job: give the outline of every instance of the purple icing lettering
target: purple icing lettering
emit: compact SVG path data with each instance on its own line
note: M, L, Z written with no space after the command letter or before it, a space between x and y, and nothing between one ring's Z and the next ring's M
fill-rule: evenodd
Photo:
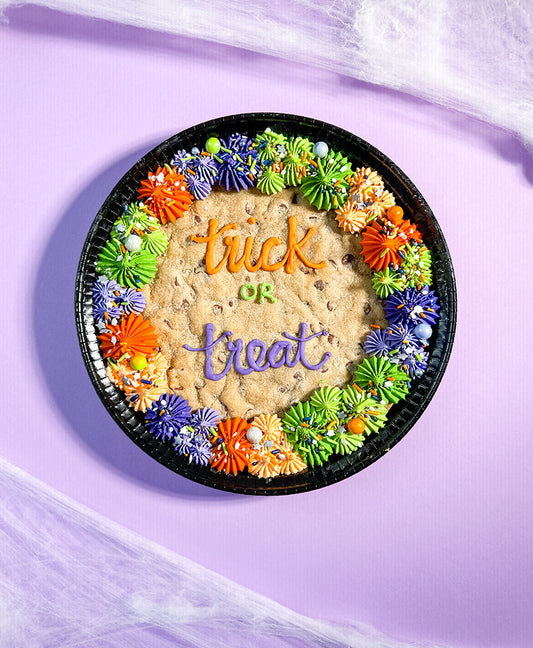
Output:
M240 362L240 355L243 349L243 343L242 339L237 339L235 342L231 341L227 341L227 347L231 354L230 358L228 362L228 366L230 366L232 361L233 361L235 369L240 375L247 375L251 373L255 369L249 368L243 368Z
M204 372L207 379L217 381L223 378L228 372L231 366L235 352L234 350L225 368L220 374L215 374L212 364L213 347L223 339L232 335L232 331L228 331L222 334L217 340L213 340L214 325L209 322L206 326L206 347L194 348L184 344L184 348L189 351L205 351L206 355L205 368Z
M300 337L294 337L285 332L283 335L289 339L298 341L298 350L295 359L292 364L287 363L287 366L293 367L299 359L302 364L307 368L313 370L319 370L332 355L329 351L324 355L321 361L316 365L310 364L306 358L305 353L305 344L310 340L318 336L327 335L327 331L324 330L305 338L307 327L307 323L301 323L300 328Z
M262 340L254 339L246 346L246 359L252 371L261 372L271 367L269 360L262 365L259 364L265 360L267 353L267 346ZM256 347L260 349L259 357L255 360L255 351Z
M289 364L289 354L293 347L292 343L285 341L278 341L273 344L268 353L268 362L272 368L278 368L286 364L289 366L295 366ZM281 356L278 360L277 358L281 351Z
M209 322L206 326L206 343L204 347L194 348L188 345L183 345L186 350L195 352L204 351L206 355L205 364L205 375L207 379L217 381L225 377L232 366L239 375L247 375L253 372L262 372L269 368L279 368L284 365L292 368L299 362L309 370L319 370L331 356L330 352L325 353L320 362L314 365L307 360L305 353L305 346L308 341L319 336L328 335L326 330L306 336L307 327L306 323L301 323L298 336L291 336L286 332L282 333L288 339L298 343L294 357L290 360L290 351L295 347L291 342L277 341L267 351L267 346L263 341L256 339L251 340L246 347L246 359L249 367L242 367L240 358L244 345L242 338L234 341L228 340L226 344L230 355L223 371L217 374L213 368L212 358L214 347L225 338L230 337L233 332L227 331L215 340L214 335L215 326ZM259 354L256 359L255 349L259 349Z

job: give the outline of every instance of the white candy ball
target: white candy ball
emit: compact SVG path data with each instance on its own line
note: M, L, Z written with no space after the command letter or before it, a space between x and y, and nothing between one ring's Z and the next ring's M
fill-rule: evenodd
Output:
M255 444L260 442L263 436L263 432L258 428L254 426L252 426L247 430L246 435L246 437L250 443Z
M130 234L124 241L124 246L128 251L133 252L138 251L141 247L142 240L139 236L134 234Z
M313 152L316 156L320 158L324 158L328 153L329 149L328 145L324 142L320 141L315 143L313 148Z

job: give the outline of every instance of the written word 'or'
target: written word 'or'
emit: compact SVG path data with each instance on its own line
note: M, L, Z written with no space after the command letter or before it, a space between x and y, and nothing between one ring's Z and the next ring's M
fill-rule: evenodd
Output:
M283 245L283 241L277 237L272 237L263 242L258 260L253 264L251 257L252 248L254 243L254 236L248 236L245 241L244 250L240 258L240 236L225 236L223 242L226 248L221 259L215 260L215 244L219 238L228 231L237 229L237 225L233 222L218 229L218 220L214 218L209 220L209 231L207 236L191 235L191 241L208 244L205 257L207 274L214 274L220 271L226 264L230 272L239 272L243 267L250 272L255 272L261 269L268 271L274 271L285 267L285 271L292 274L295 270L297 258L307 267L318 269L326 267L327 261L314 262L308 259L302 249L314 235L316 230L314 227L309 228L305 235L299 241L297 234L297 224L296 217L292 216L288 220L288 234L286 243L287 249L282 259L274 263L269 262L269 258L273 248Z

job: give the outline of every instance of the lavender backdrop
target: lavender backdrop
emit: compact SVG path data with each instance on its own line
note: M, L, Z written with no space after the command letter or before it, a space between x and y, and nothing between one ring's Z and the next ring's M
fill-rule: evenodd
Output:
M1 27L2 136L3 252L0 258L2 277L4 361L0 386L4 417L1 453L11 462L101 514L157 543L301 613L319 619L367 623L400 640L437 643L459 648L521 647L533 644L532 596L532 415L529 406L531 336L526 327L531 315L529 274L533 161L519 142L503 131L420 100L326 71L228 47L63 15L37 7L7 9L9 24ZM422 191L439 220L449 244L456 269L459 298L458 332L450 366L437 394L421 420L392 452L356 477L318 492L277 499L246 498L204 489L167 471L137 449L112 422L93 392L78 351L73 319L73 284L78 255L95 212L119 177L146 151L171 134L200 121L229 113L256 110L287 111L330 121L367 139L396 161ZM76 597L76 570L64 579ZM13 627L13 616L0 610L5 628ZM0 560L0 575L11 573Z

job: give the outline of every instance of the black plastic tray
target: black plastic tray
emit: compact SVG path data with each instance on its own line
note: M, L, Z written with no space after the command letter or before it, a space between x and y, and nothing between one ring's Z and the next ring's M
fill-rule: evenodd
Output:
M409 178L386 156L364 140L338 127L306 117L275 113L249 113L218 118L195 126L173 136L152 150L136 163L117 184L100 209L90 229L83 248L76 277L75 300L76 325L83 358L94 386L105 407L122 429L140 448L169 469L201 484L228 491L257 495L277 495L303 492L323 487L349 477L375 461L394 446L411 428L424 411L434 394L442 377L451 352L456 324L456 290L453 268L448 249L439 225L427 203ZM417 225L433 257L434 281L432 288L439 297L440 315L431 340L428 368L422 377L412 381L412 387L407 398L391 408L386 425L378 435L372 435L358 451L302 473L290 476L280 476L268 481L247 474L227 475L206 467L190 464L186 458L176 453L171 444L156 440L143 426L143 413L137 413L127 405L122 392L106 377L106 365L100 352L92 312L92 289L96 274L95 267L100 252L108 237L114 221L121 215L125 204L135 200L140 183L148 173L159 165L170 162L179 149L202 148L208 137L215 136L224 138L237 131L252 136L268 127L286 134L306 136L313 141L325 140L331 148L342 151L354 166L370 166L381 174L388 189L394 193L398 204L404 208L405 216Z

